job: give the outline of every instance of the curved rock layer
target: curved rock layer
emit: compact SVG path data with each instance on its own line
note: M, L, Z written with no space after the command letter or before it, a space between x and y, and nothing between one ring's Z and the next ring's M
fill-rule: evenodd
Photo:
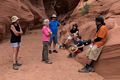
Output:
M6 38L7 33L9 36L9 29L11 22L10 17L11 19L11 16L15 15L21 18L22 27L24 31L25 32L28 27L32 24L32 25L35 24L35 21L43 20L41 19L46 17L46 16L44 7L43 2L42 0L0 0L0 40L2 40L5 36ZM33 25L32 27L34 27Z
M75 9L78 4L80 0L43 0L46 12L47 16L49 17L54 13L58 15L61 20L62 18L62 20L66 18L67 16L71 14L74 9L74 7Z
M36 26L37 24L39 28L40 27L42 26L40 25L43 19L44 19L48 16L49 17L54 13L58 14L59 15L63 15L62 17L67 13L74 10L74 9L77 5L80 0L69 0L71 1L65 0L0 0L0 40L5 39L3 38L7 36L5 35L9 35L9 29L11 22L10 20L11 16L16 15L21 18L21 22L22 26L24 32L27 32L25 31L29 29L27 28L36 28L35 24Z
M109 31L109 38L107 43L101 55L99 60L96 64L96 72L97 72L107 80L119 80L120 78L120 34L120 16L120 0L88 0L87 4L89 4L90 8L89 13L84 15L84 16L80 14L80 11L82 7L83 7L85 3L81 1L76 8L71 16L71 18L69 22L73 21L77 23L78 23L81 34L81 36L85 39L89 39L93 37L96 29L95 28L95 24L94 20L96 16L101 14L105 18L106 26L108 27ZM77 59L79 61L83 63L84 60L85 62L85 57L86 56L82 55L86 53L84 51L83 54L80 54Z
M120 47L119 49L120 45L120 22L120 0L0 0L0 40L1 40L8 35L9 35L9 30L11 22L10 19L11 16L16 15L21 18L22 27L24 31L24 32L30 27L34 28L34 25L40 22L45 18L48 16L49 17L52 15L50 14L56 13L62 17L60 18L65 18L69 19L66 26L66 27L68 31L73 23L77 23L79 26L80 32L83 39L89 39L93 37L95 33L95 25L94 20L96 16L100 14L103 15L106 21L107 26L109 30L109 38L107 43L99 60L96 64L96 71L102 76L106 79L111 80L115 80L120 79L119 74L120 76ZM89 10L87 14L83 15L81 13L82 7L87 3L89 6ZM82 58L80 53L79 57L78 55L78 60L82 62L82 60L85 60L85 58Z

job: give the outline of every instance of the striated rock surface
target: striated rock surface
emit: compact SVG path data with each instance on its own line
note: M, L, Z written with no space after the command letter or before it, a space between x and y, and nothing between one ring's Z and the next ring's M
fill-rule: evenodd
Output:
M9 35L9 29L11 22L10 18L12 17L10 16L16 15L21 18L22 27L24 32L26 31L29 26L29 24L35 24L35 20L36 21L42 20L43 16L44 18L46 17L44 8L43 1L41 0L0 0L0 40L4 39L6 35ZM32 27L34 27L33 25Z
M89 39L93 37L95 32L95 26L94 19L97 15L102 14L105 19L106 25L109 30L109 37L108 41L103 50L99 60L96 64L96 72L97 72L107 80L119 80L120 78L120 47L120 22L120 0L88 0L87 4L88 3L90 7L89 13L84 15L81 15L80 11L80 7L81 9L83 5L84 7L85 2L80 2L74 11L70 20L75 22L78 23L81 34L81 36L85 39ZM85 56L86 50L85 52L84 52L77 57L77 61L81 62L82 63L86 61L88 61Z
M9 35L9 30L11 22L10 19L11 16L16 15L21 18L21 25L23 29L24 32L27 32L25 31L29 29L27 28L36 28L36 26L37 24L37 27L41 27L42 20L46 18L46 17L50 17L53 13L55 13L63 18L63 17L65 14L70 12L74 10L74 9L77 5L80 0L70 0L72 1L64 0L0 0L0 40L4 39L7 36L5 35Z
M120 75L120 35L120 0L0 0L0 41L6 37L8 34L9 36L9 30L11 22L10 19L11 16L16 15L21 18L21 22L24 33L30 27L35 28L34 24L35 25L38 25L36 24L41 23L44 18L49 17L54 13L57 13L62 21L63 19L68 20L66 26L65 26L68 31L73 23L77 23L79 25L80 33L83 39L90 39L94 36L96 29L94 28L96 28L94 20L97 15L102 14L105 19L106 25L109 30L109 38L107 43L104 48L101 56L99 60L96 64L96 72L100 74L102 76L107 80L118 80L120 79L119 75ZM87 51L86 49L85 52L84 52L77 57L77 60L82 63L88 60L86 60L84 55ZM81 12L86 3L87 3L89 8L87 12L88 13L81 14Z

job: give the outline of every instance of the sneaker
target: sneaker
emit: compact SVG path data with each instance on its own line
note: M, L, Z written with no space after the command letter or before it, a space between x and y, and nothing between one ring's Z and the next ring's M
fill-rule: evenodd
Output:
M52 62L50 61L45 61L46 64L52 64Z
M19 69L17 64L13 64L13 69L15 70L19 70Z
M89 73L89 70L88 69L84 67L84 69L83 67L80 71L79 69L78 72L87 73Z
M49 50L49 54L52 54L52 52L53 51Z
M53 51L54 53L58 53L58 51L54 50Z

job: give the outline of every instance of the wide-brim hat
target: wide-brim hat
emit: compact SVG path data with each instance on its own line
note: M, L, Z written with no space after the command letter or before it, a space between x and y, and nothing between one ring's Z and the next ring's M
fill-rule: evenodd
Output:
M58 15L54 14L50 17L55 18L57 18L57 16Z
M12 23L15 22L20 19L21 18L19 18L16 16L12 16L11 19Z
M71 45L69 49L70 52L74 52L78 50L78 47L75 45Z

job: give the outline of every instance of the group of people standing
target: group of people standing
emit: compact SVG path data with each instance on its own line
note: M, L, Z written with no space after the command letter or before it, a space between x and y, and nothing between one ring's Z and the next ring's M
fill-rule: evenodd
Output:
M43 48L42 57L42 61L43 61L48 64L52 64L52 63L48 58L48 54L50 53L51 55L52 52L57 53L59 52L56 50L56 46L58 42L58 28L60 25L60 24L57 20L57 16L54 14L53 14L50 21L48 20L50 19L45 19L43 22L42 34ZM51 48L52 46L52 41L53 43L53 49Z
M107 41L108 33L107 26L106 28L104 20L102 16L97 16L95 20L96 24L96 33L95 38L94 38L90 40L89 40L91 45L89 49L89 51L90 52L86 53L87 58L90 60L88 64L87 62L86 64L83 68L78 71L79 72L91 72L95 71L94 68L94 63L99 57L104 46ZM49 58L49 52L51 55L52 51L54 53L58 53L57 48L56 50L56 46L58 42L58 29L60 25L61 25L59 21L57 21L57 16L54 14L52 15L50 20L48 19L44 19L43 23L42 32L41 30L42 34L43 47L42 56L42 61L47 64L51 64L53 63ZM22 30L19 24L19 18L16 16L14 16L10 19L12 20L12 24L10 30L11 28L11 42L13 49L14 56L13 57L13 68L14 70L18 70L19 69L18 67L22 65L19 63L18 62L18 54L20 46L21 39L21 35L23 34ZM80 50L83 51L83 47L85 46L84 42L81 40L81 36L79 36L79 32L78 25L76 24L74 24L72 29L70 31L71 34L78 37L75 38L77 42L78 43L74 42L74 43L78 45ZM63 46L67 43L63 43L62 46ZM68 55L71 56L71 53ZM53 50L52 48L53 46Z
M51 20L47 19L44 19L43 23L42 32L43 49L42 54L42 61L46 63L47 64L52 64L52 60L51 62L48 57L49 53L51 54L52 52L57 53L59 52L56 50L56 45L58 42L58 35L57 37L58 32L58 28L60 25L61 24L57 21L57 17L54 13L51 18ZM18 56L21 40L21 36L23 33L22 29L19 22L19 18L16 16L12 16L11 19L12 23L10 29L11 33L11 37L10 39L11 45L13 49L13 68L14 70L18 70L19 68L19 66L23 65L19 63L18 60ZM51 47L53 43L53 50Z

